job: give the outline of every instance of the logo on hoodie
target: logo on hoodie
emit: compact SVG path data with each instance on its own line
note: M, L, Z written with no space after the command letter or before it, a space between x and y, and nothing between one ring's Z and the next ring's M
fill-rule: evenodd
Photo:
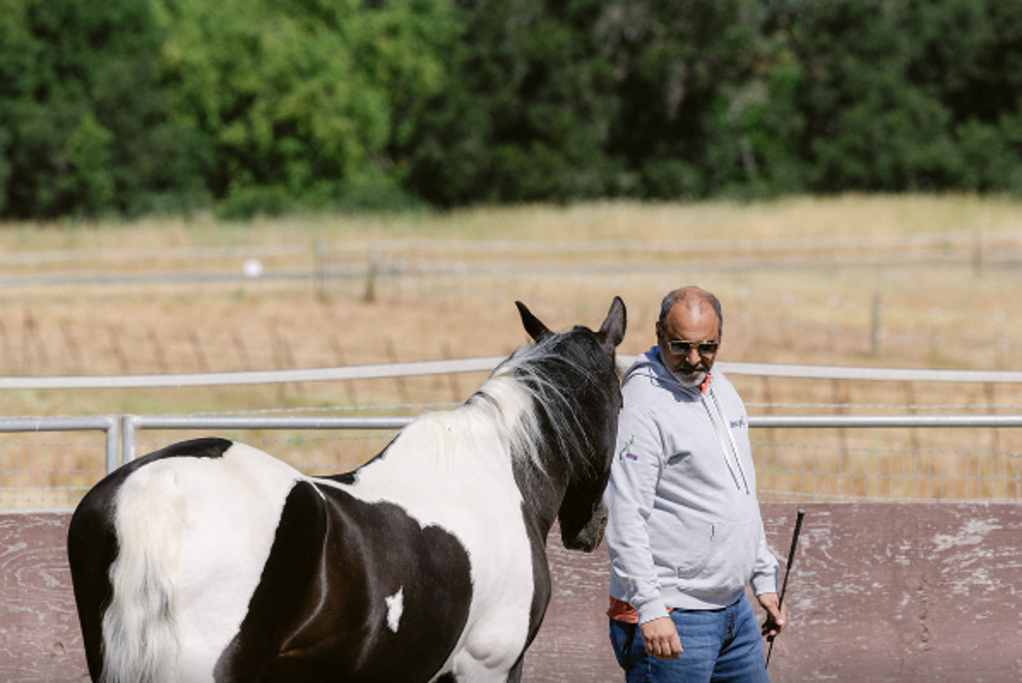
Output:
M625 446L621 450L618 455L619 461L623 462L625 458L635 461L637 461L638 457L630 451L633 445L635 437L633 435Z
M730 427L733 429L740 428L744 427L746 423L744 414L739 420L735 421L730 421Z

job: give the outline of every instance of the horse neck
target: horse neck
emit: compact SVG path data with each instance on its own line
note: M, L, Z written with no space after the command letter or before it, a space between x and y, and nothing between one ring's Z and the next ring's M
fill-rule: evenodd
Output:
M592 365L593 357L582 354L569 358L560 352L544 353L537 348L538 356L513 357L503 371L498 370L481 388L479 394L490 407L508 440L515 479L523 498L526 517L539 533L546 534L560 513L570 488L579 492L594 488L587 482L609 463L590 462L604 450L609 454L613 446L613 437L607 444L606 426L615 422L616 411L610 410L613 400L601 384L607 380L609 389L617 377L604 376L604 369Z
M515 480L523 498L523 511L527 525L531 527L539 538L545 539L558 516L561 504L567 490L569 477L564 471L551 472L549 468L543 469L534 461L524 458L514 458L512 464ZM554 458L543 456L542 460L545 464Z
M556 518L570 478L570 467L564 453L558 451L562 444L576 442L570 435L552 433L555 419L518 377L507 374L490 378L469 402L492 422L493 429L505 443L516 483L522 495L524 512L529 522L538 531L546 535Z

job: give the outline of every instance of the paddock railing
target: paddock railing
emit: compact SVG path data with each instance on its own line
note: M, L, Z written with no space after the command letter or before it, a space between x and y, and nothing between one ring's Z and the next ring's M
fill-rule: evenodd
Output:
M1022 455L1016 447L1022 414L900 414L761 414L770 404L750 404L759 414L749 415L759 494L766 501L994 500L1022 502ZM357 467L381 450L396 432L415 418L404 414L366 417L212 414L174 415L123 414L86 417L47 417L0 419L0 433L23 433L24 443L0 442L0 509L70 508L104 475L141 455L183 438L213 434L254 444L309 474L335 473ZM487 371L498 365L500 357L465 360L247 373L87 377L0 378L0 388L116 388L346 380ZM848 368L720 362L719 366L732 376L781 377L798 381L819 379L917 382L1022 383L1022 373ZM46 434L82 432L82 442L57 442ZM622 356L619 363L627 367L633 357ZM992 448L979 448L980 442L990 441ZM96 452L105 453L101 466Z
M137 375L101 375L30 377L0 377L0 389L90 389L145 388L269 384L375 379L467 373L493 370L505 356L479 358L285 370ZM984 371L875 368L719 361L714 365L729 375L800 379L851 380L897 382L925 382L1022 384L1022 371ZM625 369L637 358L632 355L618 355L618 368Z
M760 499L767 501L835 502L840 501L951 500L1022 501L1022 458L1019 454L990 451L923 450L815 445L804 439L761 439L764 430L998 429L1022 427L1022 415L749 415ZM51 442L37 445L21 458L23 465L0 470L0 509L45 509L73 507L90 486L121 465L179 439L170 432L226 435L269 451L308 474L336 473L354 468L379 452L396 433L415 418L407 416L331 417L178 415L174 416L125 414L78 418L38 418L0 421L0 432L51 433L92 431L103 435L104 463L100 469L94 466L100 444L61 444L55 456L46 451L57 446ZM346 432L343 436L326 437L323 432ZM266 432L277 432L286 436L267 438ZM61 450L74 451L62 459Z
M26 418L0 419L0 433L24 433L90 431L101 431L105 433L105 460L107 474L118 467L121 455L118 437L118 428L120 424L120 416L113 415L78 417Z
M142 430L387 430L392 432L402 429L416 418L405 416L375 417L245 417L132 415L122 415L122 462L126 464L137 457L137 434ZM987 428L1022 427L1022 415L941 415L919 416L889 415L856 416L809 415L749 415L749 428L828 429L851 428Z

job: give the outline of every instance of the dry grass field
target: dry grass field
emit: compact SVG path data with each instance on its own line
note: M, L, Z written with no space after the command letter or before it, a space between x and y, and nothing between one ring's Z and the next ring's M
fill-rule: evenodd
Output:
M8 376L176 373L317 367L502 355L526 340L512 302L519 298L552 327L599 324L614 294L628 304L629 328L621 353L642 353L653 341L653 325L663 293L681 284L700 284L719 295L725 311L723 360L901 368L1016 369L1022 366L1022 315L1016 291L1022 259L1022 202L1005 198L846 196L746 204L714 203L663 205L596 203L564 207L532 206L382 217L323 216L222 224L206 219L108 224L0 225L0 370ZM1017 498L1022 439L1013 430L766 430L756 434L763 497L792 495L822 498ZM338 414L410 414L464 400L486 377L471 375L251 387L146 390L10 391L0 394L0 413L8 417L134 413L184 413L303 409ZM1017 413L1022 411L1022 391L1013 385L789 380L734 376L751 413ZM55 433L35 440L9 434L0 450L0 492L4 506L20 504L12 490L37 490L76 470L81 483L62 478L59 485L77 489L96 477L94 467L80 462L95 449L85 437ZM345 455L312 455L306 470L352 466L376 448L375 441ZM244 434L244 439L279 438L298 453L322 436ZM244 262L259 258L263 277L240 279ZM147 434L154 444L183 434ZM154 273L175 276L175 282L145 280ZM196 273L219 275L196 282Z

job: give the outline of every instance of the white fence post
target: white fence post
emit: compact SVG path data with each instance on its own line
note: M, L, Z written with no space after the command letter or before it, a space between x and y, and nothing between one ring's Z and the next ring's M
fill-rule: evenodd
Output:
M113 415L108 416L109 422L106 429L106 446L105 470L108 475L120 466L121 448L118 429L120 422L119 416Z
M121 440L122 458L124 465L135 459L136 455L136 424L137 416L132 414L126 414L121 417L121 427L122 431Z

